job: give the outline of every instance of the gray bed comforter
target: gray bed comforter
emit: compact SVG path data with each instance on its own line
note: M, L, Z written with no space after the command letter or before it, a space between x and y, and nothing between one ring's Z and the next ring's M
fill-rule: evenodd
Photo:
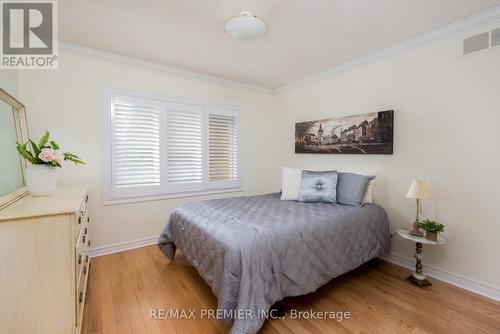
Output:
M257 196L220 199L183 204L173 211L159 239L159 247L168 258L173 260L176 248L180 248L187 259L211 287L218 300L218 311L225 315L225 321L232 325L230 334L255 334L266 320L263 314L271 305L287 296L303 295L314 291L333 278L349 271L390 250L390 235L388 218L384 209L374 204L367 204L362 207L317 203L306 203L280 200L279 193Z

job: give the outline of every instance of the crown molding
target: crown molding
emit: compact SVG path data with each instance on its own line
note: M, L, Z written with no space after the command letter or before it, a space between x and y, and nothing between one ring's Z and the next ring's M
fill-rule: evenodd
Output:
M278 87L274 87L273 91L275 95L279 94L294 88L326 78L345 71L350 70L359 66L375 62L381 59L416 48L423 45L437 42L462 34L466 33L471 30L487 24L491 24L500 18L500 5L499 5L464 18L417 36L411 38L390 46L367 54L356 58L308 77L303 78Z
M110 61L166 73L183 77L250 91L268 95L278 95L289 90L300 86L327 78L339 73L353 69L360 66L375 62L384 58L416 48L420 46L437 42L462 34L486 24L490 24L500 19L500 5L472 15L438 28L387 47L356 58L313 75L302 78L283 85L272 88L268 88L243 82L201 73L159 63L83 46L63 41L59 41L59 48L64 50L89 56L106 59Z
M271 89L238 81L201 73L159 63L145 60L138 58L123 55L107 51L100 50L63 41L59 41L59 46L60 50L68 51L88 56L104 59L113 62L120 63L173 75L179 76L191 79L199 80L214 84L224 85L233 88L242 89L268 95L273 95L273 90Z

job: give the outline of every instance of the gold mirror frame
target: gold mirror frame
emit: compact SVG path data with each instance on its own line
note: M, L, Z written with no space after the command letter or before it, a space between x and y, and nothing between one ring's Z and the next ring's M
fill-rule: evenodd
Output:
M29 139L26 117L26 113L25 106L9 94L4 90L0 88L0 100L1 100L9 104L12 108L18 141L25 143ZM26 186L24 186L16 190L0 197L0 210L11 204L16 201L28 194L28 191ZM23 184L26 185L25 168L26 170L27 165L26 161L20 157L20 167L22 171Z

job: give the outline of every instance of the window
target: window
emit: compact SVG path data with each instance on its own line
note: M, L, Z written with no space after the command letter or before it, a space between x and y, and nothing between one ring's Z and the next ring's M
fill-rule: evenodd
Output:
M238 118L233 114L227 113L220 111L208 114L208 134L209 152L208 171L210 184L229 187L237 185L238 179Z
M239 140L240 134L239 112L228 109L216 108L195 104L183 103L112 92L109 96L109 156L107 163L107 186L105 192L108 201L136 198L166 196L181 194L201 193L213 190L240 188Z

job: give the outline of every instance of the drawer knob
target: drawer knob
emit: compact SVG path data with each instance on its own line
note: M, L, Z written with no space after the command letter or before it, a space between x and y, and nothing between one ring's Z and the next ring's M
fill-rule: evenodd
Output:
M91 241L89 239L87 244L90 248L91 244Z
M88 197L89 199L88 195L86 195L85 202L88 203Z
M87 222L90 222L90 217L87 217Z
M87 266L85 266L83 271L85 275L86 273L87 275Z
M89 261L89 256L87 255L85 260L87 264Z
M78 264L81 264L82 260L82 256L80 253L78 256Z
M82 239L82 243L85 243L86 241L86 235L83 235Z
M80 215L78 218L78 224L81 224L82 220L82 218Z
M86 227L84 230L84 234L87 234L88 230Z
M83 292L80 292L79 295L79 303L82 303L83 299Z

